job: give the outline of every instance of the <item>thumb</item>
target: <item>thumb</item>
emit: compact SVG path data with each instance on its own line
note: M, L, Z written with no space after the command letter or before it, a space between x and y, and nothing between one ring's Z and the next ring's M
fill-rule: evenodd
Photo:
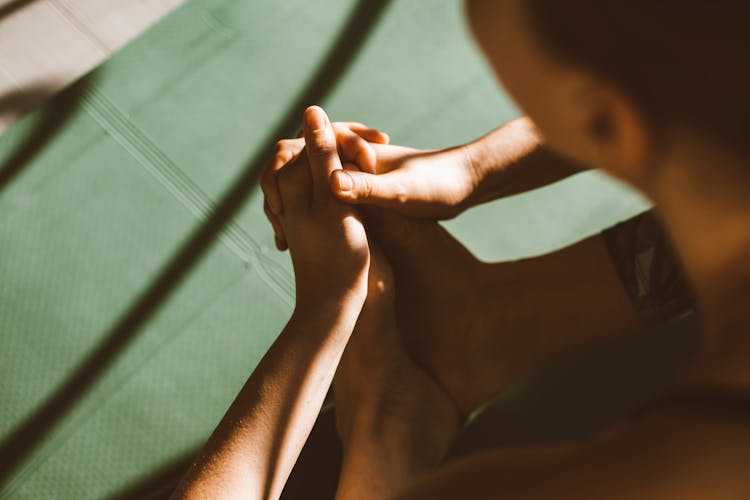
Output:
M388 173L379 175L371 174L359 171L341 170L333 173L331 179L332 183L331 187L335 196L343 201L350 203L370 204L383 207L394 207L403 205L406 199L406 191L402 183Z
M311 171L314 195L329 194L329 180L332 173L336 170L340 170L342 167L338 152L336 140L333 128L323 109L317 106L312 106L306 109L303 119L303 134L305 139L306 151Z

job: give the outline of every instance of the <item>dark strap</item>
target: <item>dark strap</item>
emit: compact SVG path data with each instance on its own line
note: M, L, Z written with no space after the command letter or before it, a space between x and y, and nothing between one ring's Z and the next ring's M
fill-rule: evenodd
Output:
M734 417L744 420L750 425L750 391L746 390L722 387L699 387L682 390L668 395L649 404L638 411L637 416L644 416L653 411L661 409L675 409L694 414L719 415L725 417Z
M606 244L612 261L631 300L643 324L650 325L696 311L696 302L692 289L688 283L679 260L663 225L652 209L602 232Z

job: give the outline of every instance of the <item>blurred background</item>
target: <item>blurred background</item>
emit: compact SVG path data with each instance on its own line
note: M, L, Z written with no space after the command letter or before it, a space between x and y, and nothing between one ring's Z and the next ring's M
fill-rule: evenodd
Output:
M45 498L160 497L211 430L287 319L293 304L293 280L288 254L276 252L255 180L275 140L295 134L303 107L320 103L334 120L357 120L389 133L393 143L420 148L442 148L467 142L520 115L491 75L468 34L461 0L406 1L336 0L6 0L0 4L0 458L0 497ZM445 225L481 259L496 261L534 255L565 246L646 209L647 202L615 182L591 171L547 188L474 209ZM531 436L543 426L549 435L549 420L526 419L525 435ZM552 419L548 406L536 411ZM218 205L221 217L210 216Z

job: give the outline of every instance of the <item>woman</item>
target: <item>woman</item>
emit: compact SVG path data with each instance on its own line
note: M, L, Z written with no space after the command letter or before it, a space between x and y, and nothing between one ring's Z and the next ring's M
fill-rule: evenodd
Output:
M384 206L408 216L444 218L476 203L551 182L575 171L577 165L600 168L634 186L653 200L692 290L681 286L658 307L643 307L628 285L628 276L611 258L617 251L606 234L544 257L504 267L515 289L498 286L497 276L474 282L487 298L471 310L455 309L456 295L471 288L461 273L449 274L438 291L408 285L419 272L398 263L421 252L425 267L447 261L473 271L477 264L432 224L368 209L368 236L383 243L396 272L398 330L426 370L424 383L407 389L440 419L418 419L404 402L389 400L376 406L365 403L392 393L393 377L379 377L359 400L337 390L339 425L346 450L339 494L374 498L397 493L403 498L750 498L750 481L745 478L750 462L750 343L746 326L750 321L750 153L744 136L750 114L750 73L741 60L748 45L747 8L740 1L618 2L530 0L473 0L467 4L472 28L495 72L529 118L496 131L468 146L437 152L420 152L379 144L365 145L347 125L335 125L341 157L363 169L329 170L330 191L345 202ZM701 313L705 344L697 362L673 392L602 435L566 446L498 450L429 471L457 432L448 401L459 419L518 373L558 352L563 344L589 339L604 325L621 329L682 314L691 309L693 292ZM552 342L512 345L521 351L511 367L483 355L496 337L522 336L531 314L508 318L507 309L535 310L535 303L552 312L535 321L559 326ZM297 164L302 144L283 143L277 162L271 166L264 186L280 249L288 244L295 257L288 204L278 202L274 181ZM438 320L424 328L408 321L402 296L412 299L418 312L432 302L434 317L472 319L467 336L477 342L451 342L451 329ZM580 314L566 290L575 285L566 270L583 261L594 271L582 277L588 313ZM420 442L432 442L430 457L420 456L410 439L387 439L371 429L400 429L384 435L427 435ZM489 335L495 314L503 321L503 334ZM431 333L439 348L427 349L424 338ZM345 422L369 421L361 432ZM358 379L351 362L340 367ZM383 364L389 374L400 370Z

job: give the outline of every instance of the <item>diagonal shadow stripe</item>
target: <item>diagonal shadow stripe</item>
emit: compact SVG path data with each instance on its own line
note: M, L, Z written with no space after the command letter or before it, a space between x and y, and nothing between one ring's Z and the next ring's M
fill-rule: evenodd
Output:
M279 139L296 135L302 113L308 105L321 102L335 87L376 25L391 0L358 0L329 51L302 93L298 95L277 127L268 134L264 141L266 145L260 153L250 160L231 186L224 194L207 220L197 227L162 269L160 273L125 312L102 337L102 341L46 401L23 422L10 432L0 445L0 493L7 494L7 486L16 470L26 462L30 455L89 391L153 316L166 302L221 234L225 227L238 212L258 184L264 165L273 153L275 144Z
M181 455L155 470L152 471L136 482L117 492L108 498L111 500L146 500L167 499L175 489L182 476L193 461L199 450L197 449Z
M95 72L92 72L72 85L50 100L40 118L39 124L25 137L23 143L15 149L0 167L0 194L13 180L33 159L42 150L45 143L52 139L79 108L83 95L93 83ZM50 88L43 86L37 86L23 92L13 93L0 97L0 110L15 106L25 109L28 105L33 104L42 96L49 94Z
M342 460L342 446L336 427L335 413L332 405L322 409L281 493L280 500L315 499L334 499L337 487ZM110 496L109 500L153 500L169 498L184 474L194 461L201 449L196 449L180 455Z
M0 20L11 15L15 12L19 10L27 5L32 3L37 0L11 0L0 7Z

